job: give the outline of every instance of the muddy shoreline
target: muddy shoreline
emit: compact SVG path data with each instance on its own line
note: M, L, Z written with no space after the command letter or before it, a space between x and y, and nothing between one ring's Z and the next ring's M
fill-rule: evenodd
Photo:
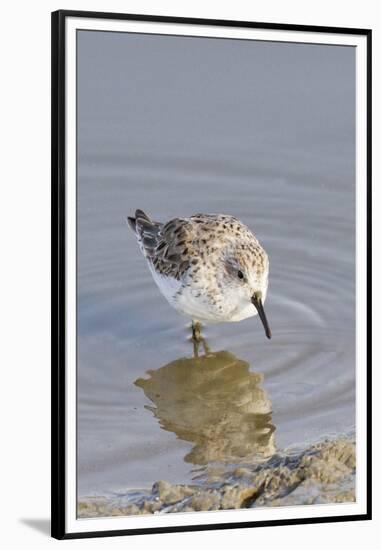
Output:
M154 483L150 491L131 491L123 495L101 496L91 496L80 499L78 505L78 516L82 518L120 516L160 513L188 512L278 506L351 502L355 501L356 448L354 439L344 437L334 440L327 440L297 451L277 453L264 462L232 467L222 473L217 470L209 472L208 476L199 480L197 484L171 484L163 480Z

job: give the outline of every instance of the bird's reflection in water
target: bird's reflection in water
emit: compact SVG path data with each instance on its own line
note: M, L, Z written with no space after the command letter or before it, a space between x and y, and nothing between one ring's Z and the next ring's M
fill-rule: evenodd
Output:
M226 350L197 357L178 359L156 370L150 370L148 379L140 378L134 383L141 388L154 405L147 407L155 416L163 429L175 433L178 438L194 443L194 447L185 457L186 462L202 465L215 461L243 462L257 458L271 456L275 451L274 433L275 428L271 420L271 403L266 392L261 386L263 374L250 372L250 365Z

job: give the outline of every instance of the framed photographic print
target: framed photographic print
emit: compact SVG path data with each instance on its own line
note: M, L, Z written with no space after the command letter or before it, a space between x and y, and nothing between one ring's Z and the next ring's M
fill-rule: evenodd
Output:
M87 12L57 11L52 18L52 535L60 539L98 536L369 519L371 515L370 215L371 169L371 30Z

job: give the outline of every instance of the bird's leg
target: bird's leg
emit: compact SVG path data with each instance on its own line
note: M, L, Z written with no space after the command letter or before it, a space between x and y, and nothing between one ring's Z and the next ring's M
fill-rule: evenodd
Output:
M191 326L192 328L192 337L193 347L194 357L197 358L199 357L199 349L201 341L201 325L199 322L193 321Z
M194 358L198 358L199 356L199 342L195 341L192 337L193 347L193 352Z
M199 342L202 340L201 331L201 323L200 323L196 321L192 321L192 340L195 342Z
M205 354L209 353L210 351L209 347L205 339L201 334L201 327L202 327L201 323L194 321L192 321L192 339L194 350L194 356L197 357L199 356L199 350L200 344L202 344L204 349Z
M205 355L209 353L210 353L210 349L205 338L203 336L202 338L202 342L204 349L204 351Z

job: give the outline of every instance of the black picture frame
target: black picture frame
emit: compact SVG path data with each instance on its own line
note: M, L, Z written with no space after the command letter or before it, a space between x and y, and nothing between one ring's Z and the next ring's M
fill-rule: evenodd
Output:
M372 288L371 273L372 269L371 218L372 134L372 31L368 29L299 25L229 20L170 17L116 13L59 10L52 13L51 56L51 121L51 190L52 276L51 297L52 301L51 332L52 353L51 358L51 439L51 459L52 463L51 486L51 535L57 539L65 539L129 535L137 534L200 531L214 529L234 529L239 528L365 520L370 520L372 516L372 462L371 387L372 383L371 360L371 310ZM264 29L359 35L365 36L367 43L367 149L366 157L367 169L367 378L367 482L367 513L356 515L319 517L226 523L118 530L91 531L74 533L66 531L65 522L65 425L65 360L66 333L65 298L65 257L67 246L65 231L65 126L66 122L65 103L65 25L68 17L103 19L112 19L164 23L176 23L256 29Z

